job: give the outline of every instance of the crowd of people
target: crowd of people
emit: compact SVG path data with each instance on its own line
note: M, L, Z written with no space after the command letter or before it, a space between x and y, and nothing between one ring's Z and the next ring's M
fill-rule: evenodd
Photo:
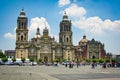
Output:
M94 69L96 69L94 68L98 66L96 65L100 65L102 68L106 69L107 68L111 68L120 67L120 63L110 62L103 62L102 64L96 63L92 61L91 63L87 64L83 61L84 62L79 63L81 62L75 62L69 61L69 63L65 63L65 65L64 63L65 67L74 68L72 67L77 66L77 68L80 66L91 65L91 68Z

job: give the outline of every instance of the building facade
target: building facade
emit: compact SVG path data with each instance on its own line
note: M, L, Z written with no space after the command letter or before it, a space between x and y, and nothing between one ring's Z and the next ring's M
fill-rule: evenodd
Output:
M81 60L86 59L95 59L93 58L100 59L104 59L106 54L105 50L104 49L104 44L100 43L102 42L96 41L94 39L90 40L86 39L86 36L83 36L83 37L80 41L78 46L75 46L75 54L78 60L79 59L83 59Z
M55 59L57 58L58 59L61 61L64 59L69 60L73 60L74 58L74 49L72 41L72 37L71 22L68 18L68 17L65 13L61 22L60 23L59 41L60 42L56 42L54 36L53 38L49 35L49 31L46 26L45 29L43 31L43 35L40 34L39 26L36 30L37 30L36 33L35 37L33 37L29 42L28 39L28 19L25 14L24 10L22 8L22 11L21 11L19 16L17 20L16 38L16 58L24 58L22 57L27 58L34 58L35 62L36 61L41 58L43 60L41 61L47 62L51 62Z
M16 58L21 58L25 57L23 58L28 58L28 19L25 14L24 10L22 8L22 12L21 10L19 17L18 15L17 23L16 36L16 56L15 54Z
M15 50L6 50L5 53L6 57L9 58L15 58Z
M71 20L70 21L68 17L65 12L63 16L63 17L59 25L60 30L59 33L59 42L56 42L55 38L50 36L49 33L49 31L46 26L44 30L43 29L43 34L40 33L39 25L37 29L36 28L36 33L34 37L29 41L28 40L28 31L29 33L28 26L28 16L27 18L24 11L23 8L18 17L17 21L16 38L16 47L15 51L16 51L15 57L19 59L23 58L23 57L27 59L28 58L34 58L35 61L39 60L37 59L42 59L43 62L53 62L56 58L60 60L62 62L63 59L68 60L74 60L85 59L96 58L101 59L99 58L104 58L105 56L104 44L100 43L102 42L95 41L93 38L91 41L86 39L86 36L83 36L83 39L79 42L78 46L73 46L73 36Z

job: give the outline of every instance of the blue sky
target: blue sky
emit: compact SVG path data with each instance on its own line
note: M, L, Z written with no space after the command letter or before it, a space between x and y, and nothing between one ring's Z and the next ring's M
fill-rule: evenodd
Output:
M11 50L15 49L15 30L17 23L17 18L19 15L22 8L24 8L26 15L28 18L29 36L29 40L34 36L36 32L36 29L39 25L41 36L43 33L43 29L44 29L46 25L49 29L50 36L55 37L58 43L59 37L59 24L62 19L62 17L65 10L69 17L69 18L72 22L73 39L73 43L74 45L78 45L78 43L82 38L83 35L86 35L87 39L90 40L93 38L98 41L100 41L105 44L105 46L106 52L110 52L114 54L120 54L120 9L120 0L0 0L0 45L0 49L5 50Z

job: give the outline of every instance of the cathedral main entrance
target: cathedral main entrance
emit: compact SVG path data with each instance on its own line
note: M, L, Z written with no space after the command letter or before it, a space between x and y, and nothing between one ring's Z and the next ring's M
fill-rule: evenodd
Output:
M44 58L44 62L47 63L48 61L48 57L46 55Z

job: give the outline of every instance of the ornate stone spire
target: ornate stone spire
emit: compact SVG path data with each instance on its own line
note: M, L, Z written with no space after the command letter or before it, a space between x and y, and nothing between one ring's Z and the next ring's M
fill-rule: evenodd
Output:
M67 17L66 10L64 13L63 20L68 20L68 15Z
M40 35L40 30L38 25L36 35Z
M25 17L25 13L23 7L20 13L20 17Z

